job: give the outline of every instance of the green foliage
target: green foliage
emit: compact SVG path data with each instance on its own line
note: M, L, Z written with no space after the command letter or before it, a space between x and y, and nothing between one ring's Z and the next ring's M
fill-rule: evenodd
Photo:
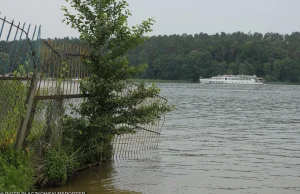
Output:
M67 179L67 171L68 159L67 155L63 152L50 149L50 150L47 151L45 158L46 162L45 164L45 168L47 175L48 181L49 179L50 184L64 185Z
M20 192L29 191L31 190L34 183L34 169L27 151L23 150L15 150L15 147L14 147L19 129L21 124L21 120L24 116L26 112L26 107L25 102L28 89L28 82L23 82L16 80L2 80L0 83L0 152L0 191Z
M68 154L64 151L60 149L56 150L51 148L46 151L44 161L40 168L41 168L44 174L45 175L41 178L40 176L38 182L43 186L57 186L64 185L66 182L69 174L73 172L75 168L79 166L79 164L77 160L77 152L75 152L71 155L66 155Z
M66 117L64 125L65 132L71 136L69 143L75 145L71 142L75 140L78 149L84 150L87 160L96 159L102 155L109 157L111 153L111 143L115 134L130 133L134 133L138 124L150 123L173 108L159 100L149 104L143 103L149 98L153 98L159 93L159 89L155 86L147 87L144 83L139 84L133 89L128 89L129 84L126 80L135 76L145 70L146 65L138 66L130 66L125 54L130 50L135 48L143 43L146 39L144 34L151 31L152 19L145 20L139 25L129 28L127 24L127 18L131 15L130 11L125 8L129 5L125 0L98 0L100 1L90 0L85 1L77 0L70 0L71 7L77 11L75 15L64 6L65 18L65 22L80 32L80 39L91 48L91 52L88 58L84 59L84 63L90 70L92 74L89 78L81 83L81 88L82 92L90 95L82 104L79 111L81 118L71 117ZM141 55L141 59L146 60L145 56ZM122 95L125 91L128 95Z
M183 35L157 36L150 37L145 44L128 52L127 56L132 66L146 63L150 66L145 73L140 75L139 78L152 79L179 80L185 80L198 81L200 77L209 77L220 74L255 74L263 77L267 80L293 82L298 82L300 74L300 49L298 45L300 33L296 32L289 35L283 35L276 33L267 33L263 35L259 33L247 34L241 32L227 33L224 32L211 35L200 33L193 35L181 34Z
M25 101L28 88L28 85L16 80L15 81L11 80L5 81L0 81L0 111L1 109L0 116L0 147L7 146L13 146L15 142L17 133L19 129L20 125L21 118L25 115L26 110Z
M239 67L239 74L242 75L253 75L254 73L254 71L253 66L246 61L245 63L241 63Z
M20 38L22 39L18 39L10 41L0 41L0 49L1 47L0 56L0 75L7 74L11 74L11 73L15 74L16 72L21 73L20 71L18 72L20 66L23 66L23 72L22 76L27 75L34 72L34 68L33 63L31 56L31 50L30 48L31 46L26 38ZM31 40L32 44L37 45L39 41L32 41ZM22 45L23 49L17 49L17 45ZM20 75L22 74L18 74L18 76ZM35 48L38 49L38 47Z
M150 79L177 80L183 80L198 81L200 77L209 77L220 74L239 74L241 64L249 63L250 71L243 72L250 74L252 73L261 76L268 80L286 82L299 82L300 68L300 61L298 43L300 33L296 32L288 35L283 35L276 33L268 33L264 34L256 33L253 34L249 33L235 32L233 33L225 33L210 35L204 33L200 33L193 35L188 35L184 34L180 35L160 36L162 35L149 37L144 44L127 52L126 56L129 61L131 66L136 66L140 64L148 64L146 71L136 75L135 78ZM79 39L73 39L65 38L63 39L55 39L56 42L78 44ZM286 64L287 69L279 68L275 61L280 61L281 65ZM266 70L265 64L270 64ZM292 68L292 71L288 70Z
M25 65L19 65L18 68L18 70L17 68L14 72L13 70L13 75L16 76L32 76L34 75L34 71L33 67L30 67L29 64L29 60L28 58L25 62ZM26 57L29 58L28 53Z
M8 56L10 55L4 52L0 52L0 74L6 73L4 72L5 70L5 66L9 60L10 57Z
M34 169L31 162L30 158L26 152L27 151L22 151L11 149L6 149L0 148L0 191L13 192L19 192L32 191L34 183Z
M62 147L70 154L76 151L76 149L79 149L84 151L86 157L80 159L80 163L84 164L85 163L94 162L97 158L93 152L93 150L87 150L89 147L92 149L92 145L89 145L89 137L86 129L88 125L89 125L88 120L81 118L74 118L70 116L65 116L62 121L63 131Z

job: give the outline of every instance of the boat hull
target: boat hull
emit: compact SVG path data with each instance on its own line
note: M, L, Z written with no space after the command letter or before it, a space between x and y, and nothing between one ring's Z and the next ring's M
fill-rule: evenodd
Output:
M200 82L200 84L208 84L221 85L219 84L228 85L261 85L264 83L206 83Z

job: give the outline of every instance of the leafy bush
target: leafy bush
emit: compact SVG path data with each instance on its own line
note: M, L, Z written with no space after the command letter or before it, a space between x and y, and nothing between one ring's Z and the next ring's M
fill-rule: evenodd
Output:
M50 185L54 184L55 185L64 185L67 179L67 171L68 159L67 155L63 152L62 151L58 151L51 149L47 151L45 159L46 163L45 164L45 168L47 175L48 180Z
M126 80L130 79L144 71L147 65L130 66L129 62L125 56L129 51L141 45L147 38L143 35L152 31L151 27L154 21L152 18L144 21L139 25L128 27L127 18L131 15L126 0L117 1L113 0L105 0L95 1L91 0L81 1L72 0L68 1L71 7L76 9L77 12L72 12L66 7L61 8L65 13L65 21L67 25L70 25L79 32L80 38L90 49L88 56L83 58L82 62L89 70L89 77L81 82L80 87L83 94L89 94L86 100L82 102L78 112L82 118L67 118L66 123L70 126L65 128L71 130L75 125L74 133L77 136L69 142L79 142L76 146L80 145L80 149L85 151L87 159L96 159L100 157L110 158L112 154L112 147L111 145L116 134L136 133L139 124L147 124L155 121L160 116L172 110L172 107L160 100L150 103L146 103L148 99L156 97L160 91L156 86L147 87L143 82L133 87L129 87L130 85Z
M35 169L38 175L39 173L37 182L41 187L48 186L60 186L65 184L67 180L69 173L72 173L79 165L78 161L77 163L78 152L73 152L73 154L69 156L63 150L59 150L51 149L51 148L46 151L44 160L42 160L42 164L38 165L40 170Z
M34 169L31 162L30 158L26 152L27 151L19 151L11 149L0 149L0 191L15 192L19 192L30 191L33 189L34 181Z

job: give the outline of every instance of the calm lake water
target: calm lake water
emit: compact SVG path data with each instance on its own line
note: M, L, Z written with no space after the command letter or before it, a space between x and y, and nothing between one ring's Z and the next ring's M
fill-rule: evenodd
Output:
M103 193L139 193L160 194L177 193L230 194L256 193L265 194L300 194L300 86L272 85L209 85L174 83L161 83L157 84L162 90L162 96L166 97L170 103L177 105L177 110L167 115L163 131L157 151L138 160L122 160L103 163L99 167L74 175L66 187L44 189L44 191L85 191L90 194Z

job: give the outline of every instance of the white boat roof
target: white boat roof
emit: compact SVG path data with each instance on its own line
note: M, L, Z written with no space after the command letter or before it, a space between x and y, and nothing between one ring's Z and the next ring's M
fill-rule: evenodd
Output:
M258 77L255 75L219 75L217 76L213 76L216 77Z
M260 78L255 75L217 75L219 76L214 76L211 78L220 77L229 77L244 78Z

